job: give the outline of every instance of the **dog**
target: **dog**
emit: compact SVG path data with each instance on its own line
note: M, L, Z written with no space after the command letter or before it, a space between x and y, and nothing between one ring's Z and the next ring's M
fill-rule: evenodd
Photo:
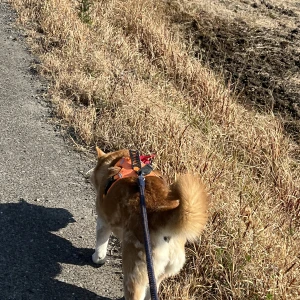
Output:
M93 263L104 264L109 238L112 233L120 239L122 247L122 259L124 294L126 300L138 300L151 299L150 295L145 254L142 222L139 203L140 195L137 177L132 172L132 167L128 172L132 175L123 177L118 180L113 179L121 177L120 171L127 168L120 161L130 164L130 157L129 150L124 149L106 154L97 147L98 162L91 175L91 180L96 190L97 195L96 202L97 219L95 252L92 256ZM173 184L169 185L158 170L153 170L145 179L145 195L152 251L153 267L158 289L163 279L178 273L185 263L185 245L187 241L196 241L206 224L207 218L208 197L204 185L197 176L188 174L181 175Z

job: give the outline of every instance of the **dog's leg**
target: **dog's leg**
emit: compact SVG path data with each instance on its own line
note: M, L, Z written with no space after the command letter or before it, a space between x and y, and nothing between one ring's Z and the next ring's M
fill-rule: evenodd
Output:
M142 250L143 245L137 241L132 241L132 239L129 240L125 238L123 241L123 251L122 255L123 263L122 262L124 277L123 281L124 287L124 295L126 300L144 300L146 296L147 285L148 285L147 269L145 261L145 256Z
M92 259L94 263L99 264L104 264L105 262L106 255L109 238L109 237L111 233L111 229L109 225L102 219L98 216L97 220L96 235L96 246L94 254L92 255Z

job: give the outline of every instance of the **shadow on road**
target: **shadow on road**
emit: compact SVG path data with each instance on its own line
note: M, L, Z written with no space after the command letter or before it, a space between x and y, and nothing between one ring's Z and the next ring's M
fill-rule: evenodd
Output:
M75 299L81 300L92 299L97 299L108 300L109 298L98 296L94 293L82 288L56 280L55 277L60 273L61 269L59 263L82 265L89 263L87 258L91 255L91 249L80 249L76 248L68 241L51 233L65 227L70 223L74 222L72 216L67 210L59 208L47 208L40 206L30 204L23 200L18 203L14 203L0 204L0 283L1 299L20 299L49 300L56 299L60 300Z

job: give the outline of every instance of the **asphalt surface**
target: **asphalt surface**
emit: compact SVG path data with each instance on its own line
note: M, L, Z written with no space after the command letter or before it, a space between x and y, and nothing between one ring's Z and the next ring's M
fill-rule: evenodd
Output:
M72 147L65 142L59 130L50 122L51 114L49 106L42 96L47 87L32 71L32 65L37 61L28 51L23 33L15 27L15 16L6 1L0 0L0 7L0 299L62 299L117 299L123 296L122 290L120 260L117 243L112 241L107 263L103 267L96 268L91 261L95 239L96 219L94 205L95 193L82 174L92 166L92 161L84 155L74 151Z

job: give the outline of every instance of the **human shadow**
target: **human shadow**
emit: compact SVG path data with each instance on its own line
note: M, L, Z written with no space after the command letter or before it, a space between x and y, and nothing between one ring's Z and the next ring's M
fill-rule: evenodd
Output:
M30 204L23 200L17 203L12 203L0 204L0 299L10 300L11 299L17 300L21 299L48 300L56 299L61 300L74 299L83 300L96 299L109 300L109 298L98 296L94 293L80 287L54 279L61 271L59 263L63 263L79 265L89 264L87 257L91 255L91 249L80 249L75 247L68 241L50 232L66 227L70 223L75 221L67 210L60 208L48 208L41 206Z

